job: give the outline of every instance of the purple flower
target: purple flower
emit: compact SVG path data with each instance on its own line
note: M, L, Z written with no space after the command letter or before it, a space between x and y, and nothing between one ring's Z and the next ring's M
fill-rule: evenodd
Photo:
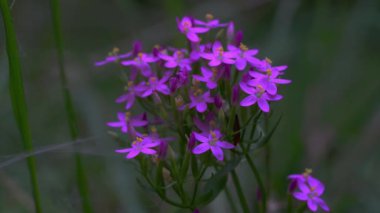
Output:
M250 106L256 103L257 101L259 108L264 112L269 112L270 109L268 101L276 101L282 99L282 96L277 94L277 95L272 96L267 94L264 89L261 85L256 85L256 87L251 87L246 84L241 82L240 87L243 91L249 95L250 96L245 97L240 103L241 106L246 107Z
M114 122L108 122L107 125L111 127L121 128L121 131L124 133L129 133L133 134L135 132L134 127L140 127L144 126L148 124L148 121L143 119L143 114L136 116L134 116L132 117L130 112L123 113L119 112L118 114L117 112L118 117L118 121Z
M207 21L205 22L206 21L196 20L195 18L194 22L197 26L198 25L212 29L210 28L213 28L224 27L228 25L226 24L221 24L218 19L214 19L213 15L209 14L207 14L206 17Z
M205 45L201 45L198 43L192 42L191 45L190 59L193 61L198 61L201 56L201 53L202 55L206 47Z
M182 70L185 70L190 71L191 69L191 60L187 58L184 57L185 55L183 51L179 51L179 50L174 52L173 56L171 56L164 54L160 54L160 58L166 61L165 66L167 68L173 68L178 67Z
M234 106L235 105L238 103L239 99L239 94L240 92L239 87L238 85L234 85L232 89L232 93L231 102Z
M290 185L293 188L291 192L296 199L298 200L307 202L308 208L313 212L317 211L319 205L323 210L327 211L331 211L330 210L324 200L319 197L323 194L323 193L325 189L324 185L322 182L311 176L311 172L313 172L309 169L306 169L304 173L302 174L297 174L289 175L288 177L291 181ZM296 188L300 189L298 191L294 191L295 187Z
M155 62L159 59L155 57L145 53L138 53L136 57L132 60L130 60L122 61L121 64L125 66L133 66L139 68L144 76L149 77L152 73L151 74L151 69L149 65L149 63Z
M197 33L204 33L210 30L208 28L198 27L193 27L192 20L188 17L183 17L180 21L177 17L177 25L180 32L184 33L190 41L195 42L199 42L200 40L199 35L198 37Z
M260 63L260 60L254 57L258 52L258 50L256 49L248 49L248 47L243 44L240 44L239 48L233 45L228 45L228 50L231 52L235 53L236 60L235 65L238 70L241 71L245 69L247 65L247 62L254 65Z
M169 95L170 94L170 90L168 86L165 84L168 79L170 75L170 73L168 72L160 79L154 76L150 77L147 83L146 83L139 85L137 89L141 91L142 91L141 96L142 97L147 97L151 95L155 92L157 91L165 95Z
M108 56L102 61L95 62L95 66L102 66L106 64L114 62L118 62L121 58L122 59L128 58L133 55L131 54L133 53L129 52L119 55L119 50L118 48L114 48L109 54L109 56Z
M203 53L201 56L206 59L209 60L210 60L209 65L209 66L213 67L218 66L222 63L227 64L234 64L235 62L234 58L236 57L236 54L232 52L225 52L222 45L219 41L215 41L212 48L212 53Z
M139 92L135 90L135 86L134 86L132 81L130 81L129 80L128 85L126 88L127 92L121 96L116 99L116 103L119 103L126 102L125 109L130 109L133 105L135 101L135 97L139 94Z
M208 91L204 93L203 92L201 89L197 89L196 91L190 94L190 99L191 101L189 107L190 109L195 107L198 112L202 113L206 111L207 109L207 103L213 103L214 101L214 100L210 95L210 91Z
M236 146L225 141L221 141L220 139L222 135L219 130L213 130L215 131L211 131L208 133L204 133L200 134L195 132L194 131L195 139L202 143L198 145L193 149L193 154L201 154L209 150L211 150L212 154L216 157L217 160L222 161L224 157L223 151L222 148L225 149L232 149Z
M247 83L252 86L259 84L263 86L263 87L269 94L274 95L277 93L277 88L276 84L287 84L291 83L291 80L284 79L278 78L280 73L279 71L274 71L270 69L268 69L266 74L264 74L257 72L251 71L249 72L250 76L255 77Z
M218 72L218 70L214 68L211 70L205 67L201 67L202 76L198 75L193 75L193 78L199 81L204 82L205 82L208 89L215 89L217 86L217 82L218 80L221 76L221 72Z
M132 142L132 147L130 148L128 148L116 150L117 153L127 153L129 154L125 157L129 159L130 159L135 157L141 153L149 155L152 155L157 153L157 151L153 149L150 148L152 148L160 145L160 141L155 140L151 140L153 139L149 137L136 137L136 140Z
M202 122L198 117L194 117L193 121L195 125L200 131L205 132L210 132L211 130L215 130L217 127L215 119L215 114L210 112L205 116L205 120Z

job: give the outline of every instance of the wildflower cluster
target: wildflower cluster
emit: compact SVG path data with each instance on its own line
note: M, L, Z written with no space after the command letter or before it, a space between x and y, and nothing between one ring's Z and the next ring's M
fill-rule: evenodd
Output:
M291 180L290 187L290 191L295 199L306 202L309 209L314 212L320 207L325 211L330 211L329 207L321 197L325 189L324 185L322 182L311 176L311 170L307 168L303 174L295 174L287 176Z
M96 62L95 66L102 66L109 63L116 63L125 68L126 84L123 95L116 99L116 103L124 104L125 111L117 113L117 120L106 124L120 131L132 143L127 143L127 147L115 151L126 154L126 158L138 158L143 175L147 181L164 200L172 204L176 203L165 195L165 186L175 179L174 191L182 200L175 205L187 208L192 208L206 202L204 198L198 201L197 197L198 185L206 170L212 170L214 174L222 171L226 174L226 168L235 168L228 164L238 165L233 161L243 156L244 147L242 143L245 139L253 141L254 133L248 139L243 130L251 121L256 122L262 114L270 112L270 102L280 101L283 97L278 92L278 85L291 83L282 77L287 66L273 66L270 58L261 59L257 57L258 50L247 47L243 42L243 32L234 30L234 22L222 23L208 14L205 21L187 17L177 20L178 31L187 37L187 49L156 45L150 52L144 52L140 42L135 42L130 52L120 54L118 49L114 49L105 60ZM190 168L196 186L191 194L196 197L190 198L186 195L186 181ZM170 172L170 177L163 178L162 170ZM154 181L150 176L155 170L158 179ZM217 36L213 37L215 31Z

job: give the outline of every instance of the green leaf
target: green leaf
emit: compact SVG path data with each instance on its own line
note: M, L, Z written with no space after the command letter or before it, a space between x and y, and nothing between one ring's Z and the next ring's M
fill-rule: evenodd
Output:
M238 166L241 160L241 157L235 157L237 158L233 159L227 163L224 167L218 171L208 180L207 181L200 194L196 199L195 202L195 206L201 206L209 204L210 202L214 200L225 187L228 179L228 174Z
M258 149L266 145L270 140L278 126L282 118L282 116L280 116L280 117L275 124L274 127L270 130L268 134L264 134L262 138L261 139L260 141L255 144L254 143L253 149Z

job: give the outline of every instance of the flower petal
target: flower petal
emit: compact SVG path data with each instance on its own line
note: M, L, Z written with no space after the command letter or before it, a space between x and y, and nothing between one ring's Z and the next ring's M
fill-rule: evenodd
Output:
M247 62L244 58L238 58L236 61L235 65L238 70L241 71L245 69Z
M216 146L211 146L211 150L213 154L216 158L217 160L222 161L224 157L223 151L220 147Z
M208 138L201 134L194 132L193 132L196 139L201 142L206 143L210 142L209 141Z
M308 198L307 194L299 192L294 192L293 194L294 195L292 196L298 200L304 201L308 200Z
M263 112L269 112L270 109L269 106L268 102L263 98L259 98L261 99L258 99L258 104L260 108Z
M309 199L307 202L308 208L312 211L314 212L317 211L318 206L315 200L313 199Z
M156 154L156 150L151 149L147 148L142 148L141 152L145 154L152 155L152 154Z
M140 151L135 149L131 151L130 151L128 155L125 157L129 159L136 157L140 152Z
M215 144L218 146L225 149L233 149L235 146L232 144L225 141L219 141Z
M201 154L209 150L210 149L210 145L207 143L203 143L198 145L192 150L193 154Z
M240 105L244 107L250 106L256 103L257 99L256 96L252 95L249 95L240 102Z
M205 112L207 109L207 104L203 102L199 103L196 105L196 110L201 113Z

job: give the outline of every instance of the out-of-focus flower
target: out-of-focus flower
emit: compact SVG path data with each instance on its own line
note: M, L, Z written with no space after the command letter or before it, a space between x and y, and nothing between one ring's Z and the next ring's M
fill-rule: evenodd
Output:
M124 113L120 112L118 114L117 112L118 120L119 121L112 122L108 122L107 125L111 127L120 128L123 133L129 133L134 130L135 127L140 127L144 126L148 124L148 121L143 119L143 114L136 116L131 116L131 113L129 112Z
M314 212L320 207L325 211L331 211L327 205L324 200L319 197L324 193L325 187L323 183L317 179L311 176L311 169L307 169L303 174L297 174L289 175L288 177L291 181L292 188L291 192L294 198L298 200L306 202L309 209ZM294 188L298 189L296 192Z
M258 50L256 49L248 49L248 47L241 43L239 47L237 47L233 45L228 45L228 50L231 52L235 53L236 60L235 65L238 70L241 71L245 69L247 65L247 62L251 63L253 65L257 64L261 61L260 60L254 57L258 52Z
M215 41L212 48L212 53L203 53L201 56L206 59L209 60L210 60L209 65L209 66L213 67L218 66L223 63L228 64L234 64L235 62L234 58L236 57L236 54L232 52L228 52L224 51L224 49L222 45L219 41Z
M214 99L210 96L210 91L208 91L204 93L203 92L201 89L198 89L192 93L190 93L190 97L191 103L190 101L189 107L190 109L195 107L198 112L202 113L206 111L207 109L207 103L213 103Z
M212 68L211 70L205 67L201 67L202 76L194 74L193 77L195 79L202 82L205 82L208 89L215 89L217 86L218 79L221 77L221 72L217 71L219 70L215 68Z
M165 67L170 68L174 68L179 67L180 69L190 71L191 69L191 60L187 58L185 58L185 55L183 51L178 50L174 52L173 56L170 56L166 54L160 54L160 58L166 61L165 66Z
M183 17L180 21L177 17L177 25L180 32L184 33L189 40L193 42L199 42L200 40L198 33L204 33L209 31L209 28L201 27L193 27L193 25L192 20L188 17Z

